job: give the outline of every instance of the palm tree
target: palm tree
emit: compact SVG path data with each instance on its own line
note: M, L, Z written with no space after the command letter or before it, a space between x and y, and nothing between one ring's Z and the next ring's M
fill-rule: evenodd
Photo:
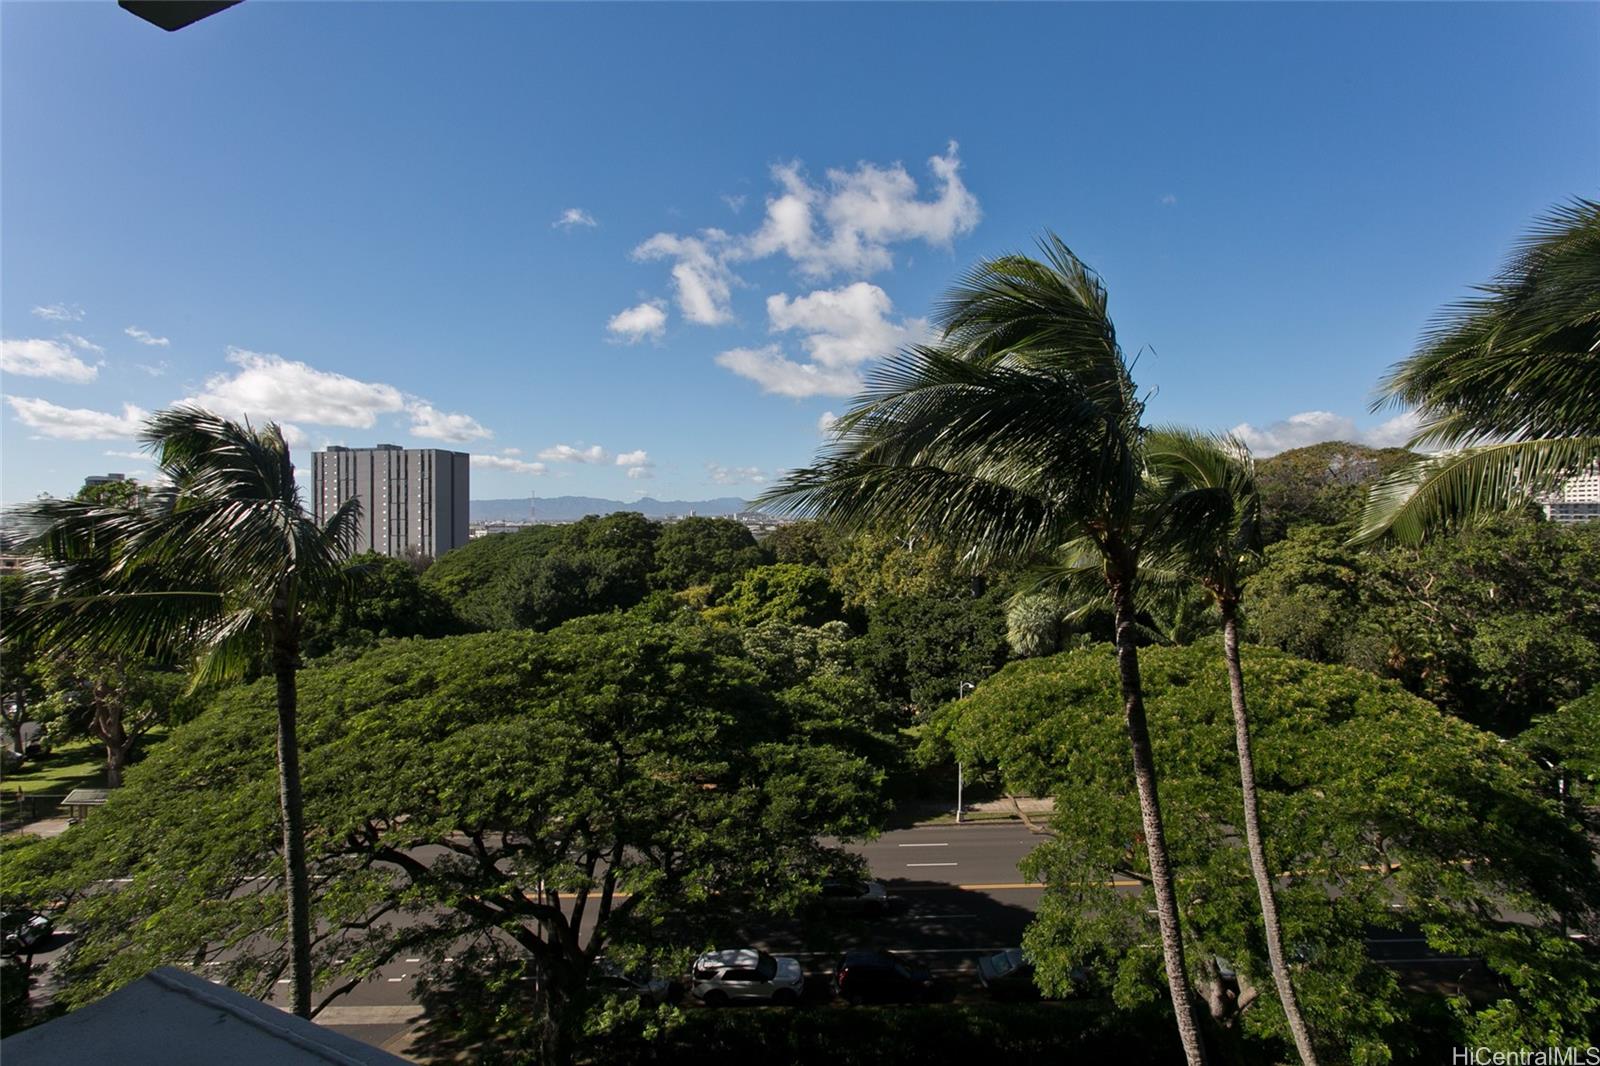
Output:
M1246 575L1258 564L1262 553L1261 508L1252 459L1245 443L1231 436L1216 437L1180 429L1160 429L1146 437L1146 462L1168 501L1159 543L1151 546L1154 567L1199 583L1211 596L1219 610L1239 766L1247 850L1259 897L1270 968L1294 1042L1304 1066L1316 1066L1317 1060L1286 961L1272 875L1264 848L1246 697L1239 650L1238 615Z
M288 447L275 423L258 430L192 407L179 407L153 415L140 436L170 483L133 506L106 507L91 501L42 501L23 513L38 528L30 600L24 608L30 625L54 643L108 655L195 655L195 684L240 678L262 665L276 680L278 774L286 881L291 1006L296 1015L311 1016L311 975L309 897L296 724L299 645L305 606L343 590L346 572L341 565L354 543L360 504L350 500L319 527L302 506Z
M1405 543L1418 543L1430 529L1463 524L1519 506L1600 457L1600 203L1577 198L1540 221L1492 282L1479 288L1481 294L1444 311L1415 355L1396 366L1382 385L1379 403L1415 407L1421 425L1411 445L1448 449L1394 472L1371 491L1355 541L1368 543L1388 534Z
M891 522L946 542L977 565L1053 553L1077 539L1092 545L1113 610L1123 706L1169 988L1181 1041L1191 1065L1206 1061L1185 969L1179 914L1165 838L1135 642L1135 602L1141 551L1143 405L1115 336L1103 282L1053 234L1040 241L1041 259L1015 254L981 262L964 276L935 310L944 337L939 347L911 347L877 368L814 466L794 471L758 501L788 514L814 517L849 528Z

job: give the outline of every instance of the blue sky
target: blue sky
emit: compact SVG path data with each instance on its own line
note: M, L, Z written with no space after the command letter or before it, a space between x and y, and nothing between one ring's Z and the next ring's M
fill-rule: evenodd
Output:
M0 3L0 325L5 341L0 499L73 492L87 473L150 470L129 435L140 414L183 399L289 424L299 449L384 442L472 450L475 498L571 494L689 498L750 493L814 453L826 413L840 411L876 357L921 334L931 303L963 267L1054 229L1108 281L1114 315L1157 419L1240 430L1263 452L1335 436L1387 443L1405 435L1393 412L1367 414L1374 384L1438 309L1490 275L1534 216L1600 180L1600 5L608 5L250 2L171 35L104 3Z

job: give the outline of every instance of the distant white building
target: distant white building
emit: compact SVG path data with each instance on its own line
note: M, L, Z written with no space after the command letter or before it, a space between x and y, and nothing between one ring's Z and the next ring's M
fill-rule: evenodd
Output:
M468 542L470 454L439 449L406 449L387 443L370 448L349 448L334 446L313 454L313 511L318 524L326 521L348 498L359 498L363 508L356 551L373 551L393 557L417 555L436 557Z
M1596 463L1585 472L1566 480L1557 492L1541 497L1540 501L1549 520L1565 524L1577 523L1600 519L1600 463Z

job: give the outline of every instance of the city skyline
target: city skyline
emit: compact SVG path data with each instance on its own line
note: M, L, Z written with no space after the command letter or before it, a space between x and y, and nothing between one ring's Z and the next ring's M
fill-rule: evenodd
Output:
M475 496L750 497L822 444L826 427L881 356L924 337L937 296L979 257L1023 249L1054 228L1100 273L1154 419L1240 431L1261 454L1326 439L1402 444L1409 428L1403 412L1366 410L1379 375L1408 353L1431 318L1497 269L1516 236L1553 203L1594 190L1600 103L1586 88L1600 10L1590 7L1181 7L917 8L918 49L883 48L913 22L898 8L596 8L249 3L168 36L109 5L0 5L6 162L0 484L4 503L73 491L87 473L151 471L132 439L139 415L182 400L285 425L308 489L312 450L384 442L472 451ZM927 54L982 56L1019 39L1053 43L1016 70L1007 101L927 67ZM809 66L763 63L762 44L780 33ZM1496 151L1463 153L1492 129Z

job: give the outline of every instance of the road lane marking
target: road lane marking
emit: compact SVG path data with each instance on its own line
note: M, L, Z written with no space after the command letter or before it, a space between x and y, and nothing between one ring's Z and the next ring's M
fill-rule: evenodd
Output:
M418 957L410 957L405 959L405 963L420 963L422 960Z
M403 981L404 977L391 977L386 979L390 983L399 983Z
M907 868L936 867L953 867L959 864L955 862L930 862L928 863L906 863Z
M949 847L948 842L940 842L938 843L901 843L896 846L903 848L943 847Z

